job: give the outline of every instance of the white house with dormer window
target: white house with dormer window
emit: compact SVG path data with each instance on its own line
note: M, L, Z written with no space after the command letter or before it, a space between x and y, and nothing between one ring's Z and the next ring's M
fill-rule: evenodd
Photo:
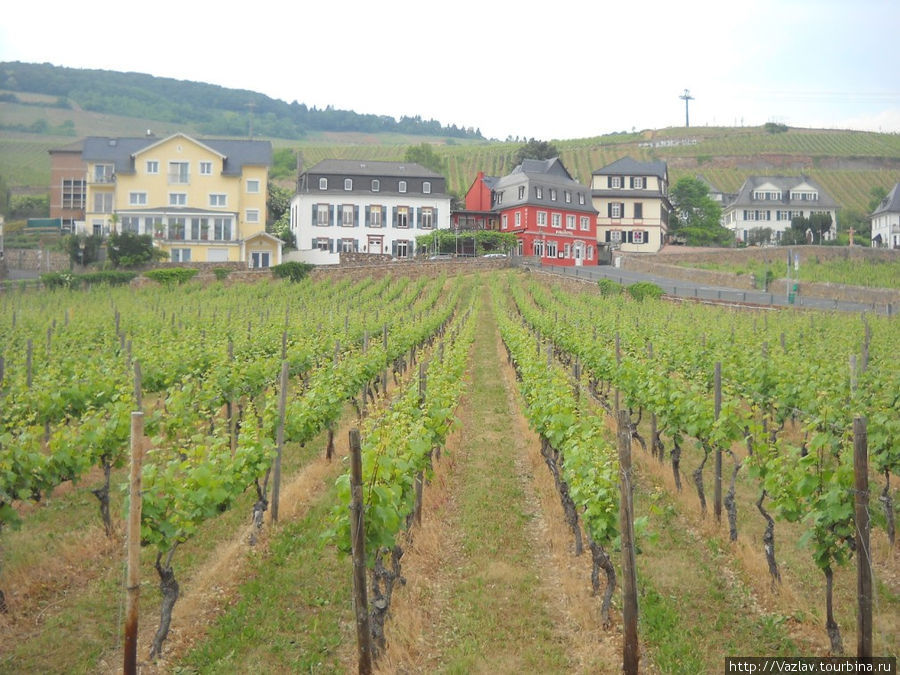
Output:
M399 259L414 257L416 250L416 237L450 226L450 200L444 176L414 163L361 160L342 160L328 159L317 164L298 177L298 189L291 202L290 221L299 251L320 251L333 254L350 253L386 254Z
M870 216L871 224L871 245L874 247L900 249L900 183L897 183L879 204Z
M833 238L836 233L838 204L815 180L807 176L751 176L745 181L737 195L723 208L721 225L733 231L738 242L749 242L753 230L767 228L771 231L771 241L778 242L786 230L790 229L792 219L801 216L808 219L812 214L825 213L831 216L832 222L831 234L826 238Z

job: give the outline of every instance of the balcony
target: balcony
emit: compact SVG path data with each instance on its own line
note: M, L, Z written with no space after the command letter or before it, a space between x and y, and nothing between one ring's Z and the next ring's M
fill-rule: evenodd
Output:
M167 173L168 183L170 185L186 185L190 183L190 175L185 172Z

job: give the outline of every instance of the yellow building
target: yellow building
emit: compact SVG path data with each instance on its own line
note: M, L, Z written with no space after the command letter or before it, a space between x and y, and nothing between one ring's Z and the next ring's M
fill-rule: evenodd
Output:
M266 267L281 263L282 241L265 232L268 171L272 158L271 144L266 141L211 139L198 140L179 133L164 139L149 136L142 138L118 138L90 137L85 140L82 157L87 166L87 189L84 230L88 234L108 235L114 231L151 235L157 247L167 252L172 262L246 262L251 267Z

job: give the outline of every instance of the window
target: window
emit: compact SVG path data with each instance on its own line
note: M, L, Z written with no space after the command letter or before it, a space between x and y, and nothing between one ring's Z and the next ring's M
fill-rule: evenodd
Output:
M518 187L518 199L521 200L525 198L525 189L526 189L524 185Z
M410 249L408 240L398 240L396 243L396 257L401 258L405 258L409 256L409 251Z
M634 218L637 219L642 219L643 215L642 214L642 203L639 202L634 204Z
M211 193L209 196L209 205L212 207L225 207L227 204L227 194L219 194Z
M546 256L552 258L556 258L558 253L557 248L557 241L548 241L546 245L546 249L547 251Z
M256 194L260 192L260 181L257 179L251 179L246 181L246 189L247 193Z
M521 227L521 212L516 211L515 216L515 224L516 228Z
M547 212L539 211L537 214L537 225L540 227L546 227L547 223Z
M212 174L212 162L208 161L200 161L199 164L199 171L200 175L207 175L207 176Z
M185 184L189 183L189 162L169 162L168 180L169 184Z
M148 160L146 163L146 173L155 175L159 173L159 162L156 160Z
M395 226L398 228L409 228L409 211L408 207L397 207L396 212L396 219Z
M217 241L228 241L232 239L232 218L227 218L219 217L213 219L213 239Z
M573 215L566 215L566 229L571 230L575 230L576 226L576 217Z
M110 164L98 164L94 166L94 183L110 183L114 181L114 167Z
M373 205L369 207L369 214L368 225L371 227L382 227L382 207L379 205Z
M585 196L583 193L579 193L578 196L578 201L580 205L584 205L585 203Z
M315 207L316 215L315 224L318 226L330 226L330 210L328 204L317 204Z
M564 256L562 257L568 258L572 257L571 256L571 245L567 242L564 246Z
M609 237L609 241L615 243L621 243L622 239L622 230L610 230L608 233Z
M145 218L145 233L149 234L153 233L158 238L162 238L164 231L164 227L162 217L158 216L154 216Z
M247 223L259 223L259 209L247 209L245 219Z
M430 194L431 192L431 182L429 181L424 181L423 184L423 193L426 194Z
M583 231L590 231L590 219L586 216L581 216L580 219L580 229Z
M543 241L539 240L535 240L533 244L533 254L536 256L543 256Z
M344 178L344 190L347 191L351 191L353 188L353 184L352 179L348 178Z
M542 187L535 187L535 196L538 200L543 198L543 191Z
M327 190L328 188L328 179L323 177L319 179L319 189L322 190Z
M557 190L551 187L550 192L550 197L551 201L556 201L557 199Z
M433 228L434 224L434 218L433 209L429 207L421 208L420 217L420 227L424 229L429 229Z
M610 176L608 179L608 188L622 188L621 180L621 176Z
M557 213L553 213L551 216L551 226L554 228L561 228L561 214Z
M191 259L191 248L177 248L171 250L171 262L189 262Z
M341 206L341 225L344 227L353 227L355 223L355 209L353 205L349 204L345 204Z
M400 180L398 186L398 191L401 193L406 193L407 191L407 182L402 180Z
M622 218L622 203L610 203L610 218Z
M140 234L139 228L140 222L139 217L123 216L121 220L122 226L122 232L126 232L134 234Z
M136 206L147 205L147 192L129 192L129 205Z
M508 229L508 215L504 213L501 217L501 229Z
M569 191L565 191L564 194L564 198L566 203L571 203L571 194Z
M209 219L205 217L195 217L191 219L191 223L190 238L193 240L208 240L209 236Z
M270 266L270 253L267 251L253 251L251 254L250 269L267 268Z
M346 253L350 253L355 251L355 244L356 240L351 238L342 238L341 241L341 252Z
M85 207L86 194L85 181L78 179L64 179L62 182L62 208L67 209L81 209Z
M169 206L185 206L187 202L187 193L169 193Z
M637 189L643 189L645 186L645 177L632 177L632 188Z
M112 213L113 207L113 193L109 192L94 193L94 206L93 211L99 213Z
M642 230L634 230L632 234L632 241L636 244L640 244L647 243L646 238L646 232Z
M587 246L586 249L586 257L589 261L593 259L593 246Z
M168 227L168 238L174 240L184 240L185 236L186 223L186 219L181 217L171 218L170 217Z
M376 192L380 191L380 180L378 179L373 179L371 182L371 191Z
M493 193L493 195L494 203L498 205L503 203L502 202L503 192L495 192L497 193Z
M323 251L330 252L330 240L327 238L317 238L315 241L315 246L318 250Z

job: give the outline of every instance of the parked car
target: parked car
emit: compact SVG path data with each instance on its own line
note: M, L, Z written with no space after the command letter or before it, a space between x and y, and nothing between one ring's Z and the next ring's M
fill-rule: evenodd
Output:
M485 254L481 257L490 258L503 258L507 257L507 255L503 253L487 253L489 254Z
M453 256L449 254L437 254L429 256L428 261L444 260L451 260Z

